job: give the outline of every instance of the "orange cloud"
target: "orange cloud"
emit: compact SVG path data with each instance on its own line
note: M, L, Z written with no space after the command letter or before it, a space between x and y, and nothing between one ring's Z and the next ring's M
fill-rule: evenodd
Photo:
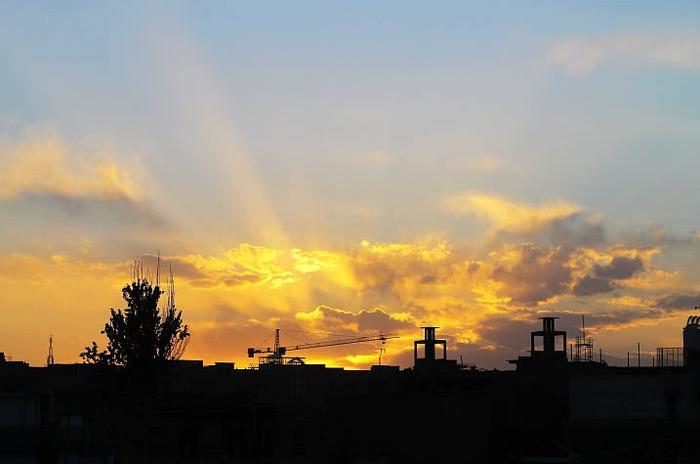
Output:
M84 197L119 197L135 201L139 196L139 190L133 174L115 162L107 159L99 161L69 156L66 146L57 137L52 136L34 140L28 140L8 148L0 157L0 198L12 198L25 193L32 194L52 194L75 198Z
M583 209L576 205L565 202L558 202L537 206L533 206L522 203L512 202L501 197L487 194L466 192L448 197L444 203L445 207L454 214L463 215L471 215L487 219L494 230L531 231L553 221L570 218L580 213Z
M677 287L645 286L658 275L676 272L655 268L653 257L664 249L618 245L591 247L516 242L510 243L487 243L488 248L476 250L461 248L447 241L387 243L365 242L342 249L272 247L244 243L216 255L186 254L164 258L172 261L177 281L177 301L194 333L188 355L209 361L230 359L247 366L246 347L260 344L277 327L312 333L372 334L381 331L398 331L402 338L392 342L392 354L385 359L410 363L411 339L420 336L419 325L434 324L466 353L491 360L503 350L517 350L519 345L506 343L508 338L527 325L543 311L566 313L573 304L590 314L591 326L606 330L669 316L678 309L662 308L658 294L679 294ZM97 336L110 308L120 306L120 289L129 274L129 261L91 261L84 255L56 252L44 257L28 255L0 255L0 302L8 311L8 323L34 330L39 320L42 332L53 333L61 342L60 360L75 361L82 347ZM351 367L367 367L361 363L376 360L376 346L357 347L310 352L307 359ZM33 362L42 362L43 340L38 338L29 351L19 339L10 343L11 350ZM575 290L586 278L599 279L606 285L583 292ZM55 310L59 318L47 318L46 313ZM146 262L154 267L156 258L147 256ZM0 328L0 336L13 336Z

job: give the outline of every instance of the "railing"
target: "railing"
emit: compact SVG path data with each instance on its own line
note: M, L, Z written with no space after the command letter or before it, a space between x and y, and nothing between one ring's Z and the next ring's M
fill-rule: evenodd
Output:
M656 360L656 367L684 367L684 348L680 347L662 347L657 349Z

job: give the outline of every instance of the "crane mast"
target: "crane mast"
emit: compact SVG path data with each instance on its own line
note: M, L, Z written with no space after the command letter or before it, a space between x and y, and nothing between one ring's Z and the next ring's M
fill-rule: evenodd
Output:
M381 341L383 345L387 341L385 340L398 338L398 334L394 333L384 334L380 334L373 336L365 336L353 337L323 342L308 343L289 346L281 346L280 339L280 330L279 328L274 331L274 343L273 347L261 348L247 348L248 357L252 358L257 354L265 355L259 358L260 364L303 364L303 358L299 357L285 357L286 353L290 351L294 351L327 347L369 342L376 341Z

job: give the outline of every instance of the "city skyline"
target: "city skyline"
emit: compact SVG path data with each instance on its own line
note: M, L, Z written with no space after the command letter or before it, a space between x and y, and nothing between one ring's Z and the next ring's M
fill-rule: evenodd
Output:
M0 195L0 304L4 308L0 351L39 366L45 361L49 334L53 335L56 363L79 362L79 352L100 333L112 307L122 307L121 294L135 257L152 264L157 253L174 267L178 304L193 332L185 357L247 365L246 347L260 345L276 327L315 333L371 334L397 331L402 338L388 343L383 363L409 366L420 325L436 325L449 341L450 355L484 367L505 368L507 360L525 353L541 315L562 316L559 326L575 336L583 313L591 334L610 360L620 360L640 342L646 355L659 346L681 346L681 328L700 300L698 184L700 104L695 87L700 69L700 6L688 1L669 5L547 2L479 4L445 2L432 7L421 3L267 5L152 3L122 9L112 5L3 2L0 9ZM368 344L307 353L309 362L363 369L377 361L378 346Z

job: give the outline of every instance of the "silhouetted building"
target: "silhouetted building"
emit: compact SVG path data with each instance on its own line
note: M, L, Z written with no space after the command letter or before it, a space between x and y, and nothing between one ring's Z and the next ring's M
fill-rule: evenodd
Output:
M686 325L683 330L683 337L685 366L692 368L696 368L700 367L700 316L690 316L687 321Z
M0 462L55 463L350 463L538 463L692 462L697 455L697 425L700 420L699 371L682 367L619 368L593 362L573 363L567 368L565 333L555 329L553 317L543 318L543 328L531 334L531 355L518 358L516 371L463 369L447 356L447 340L436 338L436 327L424 327L424 339L414 342L414 368L404 369L385 365L354 371L311 364L265 364L263 369L236 369L232 362L206 366L199 360L174 361L150 378L135 377L123 369L80 364L31 367L21 362L0 361ZM697 318L688 321L684 335L697 326Z
M6 357L4 352L0 352L0 366L9 367L25 367L29 364L23 361L16 361L8 359Z

